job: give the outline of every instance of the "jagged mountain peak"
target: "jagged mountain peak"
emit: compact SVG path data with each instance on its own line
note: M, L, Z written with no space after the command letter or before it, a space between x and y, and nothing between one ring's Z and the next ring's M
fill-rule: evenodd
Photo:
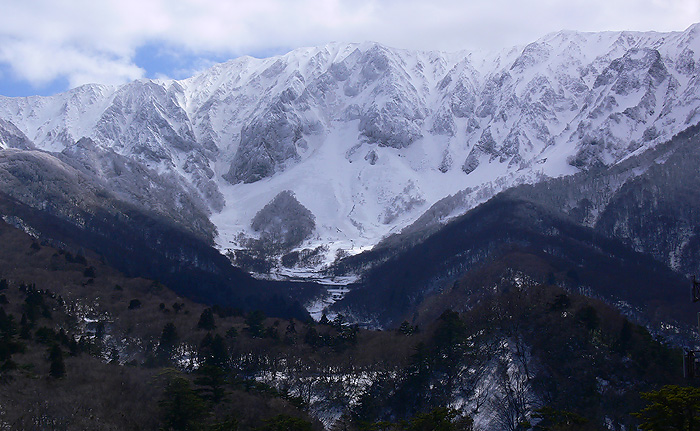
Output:
M698 65L700 58L698 24L678 33L614 32L593 33L565 31L548 34L530 44L493 53L418 51L396 49L372 42L352 43L336 42L317 47L300 48L271 58L241 57L212 67L186 80L141 80L120 86L87 85L53 97L0 98L0 118L12 124L37 148L58 154L85 136L102 152L92 163L100 163L109 152L142 165L144 169L177 178L185 193L193 193L210 207L220 235L218 242L222 249L243 247L244 240L259 236L251 226L252 217L282 191L291 190L300 204L315 216L315 230L300 247L327 246L329 257L340 251L354 253L411 223L434 204L451 196L449 210L442 208L443 219L459 213L513 185L613 164L658 144L700 120Z

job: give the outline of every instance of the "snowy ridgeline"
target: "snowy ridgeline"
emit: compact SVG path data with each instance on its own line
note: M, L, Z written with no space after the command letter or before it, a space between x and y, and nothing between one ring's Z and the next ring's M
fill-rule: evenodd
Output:
M372 43L340 44L294 50L286 55L264 59L244 57L219 65L183 81L140 80L121 86L87 85L52 97L0 98L0 149L47 150L80 173L81 181L95 184L129 202L167 214L183 226L195 219L196 231L215 234L202 218L210 218L217 230L216 241L221 250L259 248L285 253L324 247L319 260L298 262L282 271L318 269L340 255L358 253L421 218L423 224L442 222L510 187L617 163L640 153L700 121L700 26L694 25L683 32L665 33L608 32L602 33L557 32L527 45L492 53L465 52L455 53L405 51ZM22 199L32 194L18 191L15 197Z

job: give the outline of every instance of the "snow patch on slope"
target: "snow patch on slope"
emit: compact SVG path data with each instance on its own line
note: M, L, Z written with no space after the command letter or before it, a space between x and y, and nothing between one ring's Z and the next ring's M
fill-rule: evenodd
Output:
M615 164L656 145L700 120L700 28L696 25L683 32L663 33L612 32L586 33L565 31L549 34L530 44L493 53L471 52L446 53L399 50L372 43L353 44L335 43L320 47L299 49L281 56L264 59L244 57L224 63L183 81L141 80L118 87L91 84L52 97L0 98L0 119L12 124L40 150L59 153L86 136L95 143L95 152L126 157L165 177L177 178L181 194L193 194L208 205L218 231L217 246L222 250L243 248L261 235L250 226L255 215L279 193L288 189L315 217L315 230L295 250L323 248L323 257L305 268L279 268L276 276L306 275L330 263L336 256L356 253L371 247L382 238L415 223L442 223L514 185L570 174L602 165ZM11 146L2 135L2 147ZM142 196L144 203L155 198Z

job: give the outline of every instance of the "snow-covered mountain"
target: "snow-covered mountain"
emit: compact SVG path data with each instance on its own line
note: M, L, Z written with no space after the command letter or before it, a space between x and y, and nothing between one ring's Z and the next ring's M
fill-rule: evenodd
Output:
M626 32L584 33L564 31L545 36L531 44L494 53L462 52L457 53L421 52L393 49L375 43L339 44L296 50L282 56L263 59L244 57L216 66L184 81L139 80L122 86L87 85L52 97L0 98L0 149L44 150L129 202L176 214L183 210L209 218L217 228L216 242L221 249L264 248L280 255L293 249L318 249L319 258L304 261L300 266L320 266L337 256L359 252L416 221L422 214L432 224L458 215L510 187L617 163L652 147L700 121L700 23L680 33ZM185 224L187 217L172 217Z

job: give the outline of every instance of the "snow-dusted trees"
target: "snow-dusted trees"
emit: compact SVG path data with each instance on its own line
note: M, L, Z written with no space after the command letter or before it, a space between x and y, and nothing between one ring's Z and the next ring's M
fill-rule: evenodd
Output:
M256 232L260 232L260 240L262 244L273 248L288 249L297 246L310 236L315 228L315 216L297 200L292 191L286 190L281 192L255 215L250 225Z

